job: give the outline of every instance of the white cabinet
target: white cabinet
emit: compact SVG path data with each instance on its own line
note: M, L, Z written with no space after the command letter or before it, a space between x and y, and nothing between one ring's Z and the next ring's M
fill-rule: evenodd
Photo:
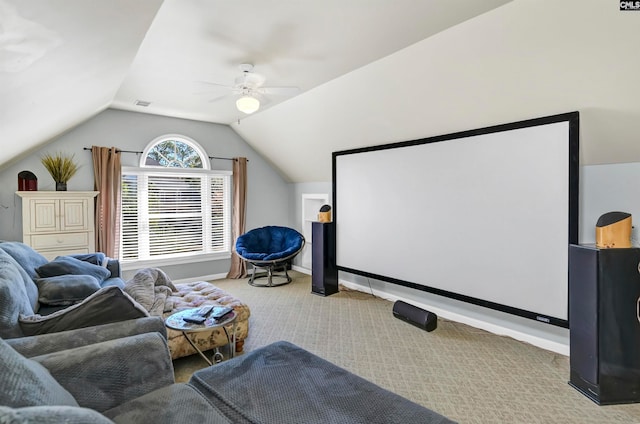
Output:
M22 198L23 242L32 247L48 259L52 259L60 255L76 253L89 253L95 251L94 204L94 199L100 192L92 191L85 192L73 191L19 191L15 193Z

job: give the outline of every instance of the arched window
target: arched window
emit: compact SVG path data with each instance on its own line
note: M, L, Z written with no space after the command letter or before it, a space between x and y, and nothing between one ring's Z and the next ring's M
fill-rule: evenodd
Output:
M125 262L152 262L157 265L225 258L231 255L231 171L211 171L208 155L197 142L185 136L172 134L159 137L151 141L144 150L138 168L122 168L121 261Z
M190 168L209 169L209 163L207 155L198 143L188 137L177 135L165 135L154 140L147 146L141 158L141 167L150 166L155 166L167 168Z

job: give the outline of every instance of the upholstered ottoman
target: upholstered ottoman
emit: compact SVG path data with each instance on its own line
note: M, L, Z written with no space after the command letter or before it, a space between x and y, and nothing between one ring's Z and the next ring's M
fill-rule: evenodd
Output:
M173 309L163 314L164 318L182 309L200 307L204 305L223 305L233 308L237 315L236 322L236 352L242 352L244 341L248 337L250 309L247 305L223 290L208 282L198 281L198 282L175 284L177 291L171 294L167 300L173 302ZM192 341L203 351L228 344L228 339L222 326L208 331L202 331L188 334ZM167 337L172 359L188 356L197 353L185 338L182 332L167 328ZM229 325L226 331L232 331L233 325Z
M204 396L213 408L225 414L230 423L331 423L350 424L372 423L395 424L415 423L434 424L454 424L454 422L435 412L387 390L301 348L286 341L279 341L252 351L232 360L210 367L200 369L193 374L188 384Z

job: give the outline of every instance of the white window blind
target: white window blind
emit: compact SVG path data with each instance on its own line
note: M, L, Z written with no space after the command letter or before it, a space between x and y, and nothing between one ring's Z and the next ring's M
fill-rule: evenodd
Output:
M166 259L203 254L231 254L231 214L230 210L231 198L230 190L231 180L231 173L226 171L190 170L131 168L122 170L122 217L121 258L122 262L145 260Z

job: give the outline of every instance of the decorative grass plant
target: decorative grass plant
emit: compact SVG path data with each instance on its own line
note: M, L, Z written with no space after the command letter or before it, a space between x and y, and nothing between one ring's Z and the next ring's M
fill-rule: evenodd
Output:
M47 153L41 157L41 162L46 169L50 174L56 183L56 190L66 190L66 184L71 177L78 171L79 167L74 161L74 155L68 156L61 153L57 153L54 155Z

